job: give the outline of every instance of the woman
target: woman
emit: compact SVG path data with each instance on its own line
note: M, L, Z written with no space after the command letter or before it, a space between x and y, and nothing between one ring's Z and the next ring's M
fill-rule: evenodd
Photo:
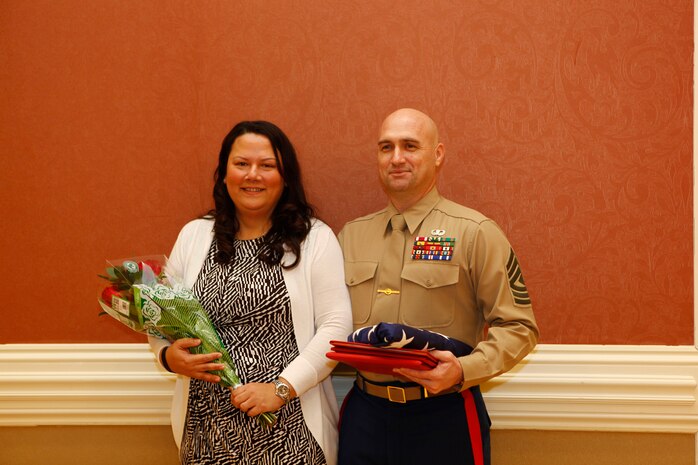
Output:
M331 339L344 339L351 331L351 307L344 281L342 252L331 229L313 216L313 210L306 201L295 151L285 134L270 122L255 121L238 123L223 140L215 176L213 216L193 221L182 229L169 258L168 274L182 277L185 285L192 288L215 324L244 385L230 392L216 383L220 379L210 372L224 367L215 361L221 354L192 355L188 349L199 344L197 339L181 339L168 346L166 341L150 338L163 366L179 374L173 403L172 424L182 463L211 464L270 463L336 464L337 404L329 375L334 365L325 356ZM264 429L254 417L263 412L276 412L277 425Z

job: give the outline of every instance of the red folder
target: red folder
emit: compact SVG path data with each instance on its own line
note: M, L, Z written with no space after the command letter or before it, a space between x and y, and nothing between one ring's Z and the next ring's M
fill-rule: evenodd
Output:
M393 368L408 368L420 370L432 370L439 362L429 351L400 348L378 347L362 343L342 341L330 341L332 350L325 355L329 358L350 365L358 370L377 373L392 374Z

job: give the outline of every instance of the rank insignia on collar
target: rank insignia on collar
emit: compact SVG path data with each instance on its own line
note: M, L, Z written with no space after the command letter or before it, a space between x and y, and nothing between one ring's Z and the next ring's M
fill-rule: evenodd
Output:
M431 235L436 236L443 236L446 234L445 230L441 229L435 229L431 230Z
M421 236L415 238L411 256L413 260L429 260L448 261L452 260L456 239L451 237L431 236Z

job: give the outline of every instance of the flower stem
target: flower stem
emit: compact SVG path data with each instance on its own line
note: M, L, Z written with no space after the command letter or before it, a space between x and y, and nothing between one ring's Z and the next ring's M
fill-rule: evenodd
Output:
M266 412L261 414L257 417L258 421L262 427L271 427L275 425L277 421L277 416L270 412Z

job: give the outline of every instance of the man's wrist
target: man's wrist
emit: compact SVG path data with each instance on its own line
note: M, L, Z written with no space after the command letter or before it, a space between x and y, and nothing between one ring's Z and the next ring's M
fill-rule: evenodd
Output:
M464 375L461 371L461 377L459 382L454 385L452 389L457 392L460 392L463 388L464 383L465 379L464 380Z

